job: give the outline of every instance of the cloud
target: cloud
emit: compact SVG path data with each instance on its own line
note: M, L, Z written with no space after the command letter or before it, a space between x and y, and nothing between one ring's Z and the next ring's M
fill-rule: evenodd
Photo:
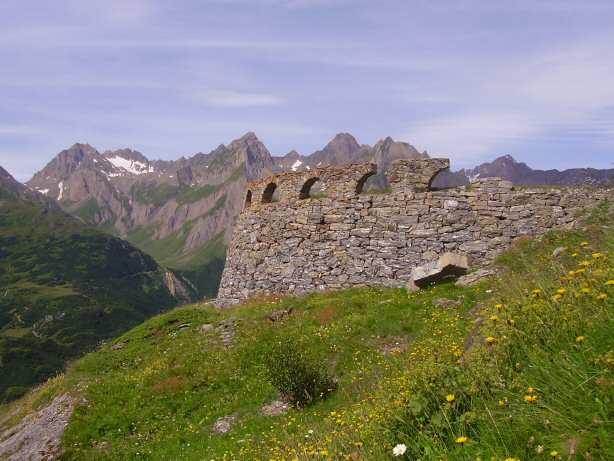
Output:
M0 124L0 135L30 135L43 133L44 131L37 127L28 125L8 125Z
M196 99L202 100L209 105L217 107L226 107L230 108L251 107L278 106L285 103L285 98L271 94L259 93L243 92L232 90L215 90L213 91L207 91L195 94Z
M448 107L445 113L415 122L399 136L437 155L449 155L461 164L470 164L504 153L503 149L541 141L564 143L570 141L604 141L611 137L614 124L614 115L610 109L614 107L614 87L610 81L614 68L614 51L609 44L613 43L614 36L610 34L605 36L595 36L582 42L540 50L536 54L518 56L499 63L493 57L485 61L469 58L466 63L467 73L457 72L457 85L451 85L443 91L442 100L450 99L455 109Z

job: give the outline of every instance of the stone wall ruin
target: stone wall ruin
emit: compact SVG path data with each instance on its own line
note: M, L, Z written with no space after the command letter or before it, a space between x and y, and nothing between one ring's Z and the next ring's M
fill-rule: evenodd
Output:
M366 180L378 172L375 164L330 166L302 172L287 172L249 183L244 208L235 226L218 295L218 305L233 304L255 295L299 294L317 290L338 289L361 285L403 286L411 279L412 268L435 260L445 252L467 256L472 266L479 266L490 261L520 236L541 234L552 228L571 227L581 209L594 204L612 194L607 190L574 189L514 188L511 182L495 178L478 179L469 186L431 191L431 184L436 175L450 166L447 159L396 160L386 174L391 189L386 193L362 192ZM322 187L315 196L309 191L316 181Z

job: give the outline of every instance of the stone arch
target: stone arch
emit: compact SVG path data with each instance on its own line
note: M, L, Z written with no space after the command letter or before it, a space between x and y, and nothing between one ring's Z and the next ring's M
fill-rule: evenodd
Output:
M465 177L460 177L455 175L451 172L449 168L445 168L436 172L430 179L427 186L427 190L431 191L442 190L456 187L465 185L469 184Z
M265 188L263 193L261 202L264 203L272 203L274 200L274 195L276 191L277 187L277 183L271 182Z
M359 194L363 192L363 189L368 179L376 173L375 171L370 171L366 173L357 181L356 188L356 194Z
M306 199L311 197L311 191L313 187L320 179L319 177L313 177L309 179L303 184L303 185L299 193L299 199Z
M252 195L253 195L251 190L247 190L244 207L244 208L248 208L251 206L252 200Z

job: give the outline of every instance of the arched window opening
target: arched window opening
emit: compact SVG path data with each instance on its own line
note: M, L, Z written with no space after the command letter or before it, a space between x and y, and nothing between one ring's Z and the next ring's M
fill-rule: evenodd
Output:
M365 184L370 177L376 174L374 173L376 172L368 172L359 179L356 186L356 193L359 194L363 193L364 188Z
M248 208L251 206L252 200L252 191L250 190L248 190L246 196L244 208Z
M269 183L266 187L263 193L262 198L262 203L270 203L274 202L278 200L277 185L274 183Z
M387 177L384 173L378 173L370 176L366 179L362 188L362 193L369 194L383 194L391 192L391 187L389 181Z
M306 181L300 191L299 195L299 199L316 198L320 198L326 196L325 186L319 178L315 177Z
M426 189L431 191L442 190L470 184L465 175L457 175L453 173L447 168L436 173L430 180Z

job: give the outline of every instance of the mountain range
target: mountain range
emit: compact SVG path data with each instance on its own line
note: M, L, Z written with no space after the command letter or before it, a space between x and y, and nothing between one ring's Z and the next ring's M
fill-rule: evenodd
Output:
M200 153L172 161L150 160L142 153L129 149L100 152L88 144L76 144L61 152L27 183L28 187L58 202L63 210L104 231L125 239L152 256L162 265L174 269L190 280L201 296L213 296L216 292L224 262L225 248L230 238L233 223L243 207L245 186L248 181L276 172L309 170L319 166L369 162L377 163L380 171L385 171L395 159L428 157L427 152L420 152L410 144L386 138L372 146L361 144L349 133L339 133L323 148L309 155L302 155L294 150L282 156L273 156L254 133L248 133L226 145L222 144L208 154ZM508 155L470 169L441 173L432 185L437 188L466 184L476 177L498 176L520 184L554 184L558 185L601 184L614 181L614 170L577 169L561 171L553 170L534 170ZM385 177L380 175L372 180L376 187L386 187Z

